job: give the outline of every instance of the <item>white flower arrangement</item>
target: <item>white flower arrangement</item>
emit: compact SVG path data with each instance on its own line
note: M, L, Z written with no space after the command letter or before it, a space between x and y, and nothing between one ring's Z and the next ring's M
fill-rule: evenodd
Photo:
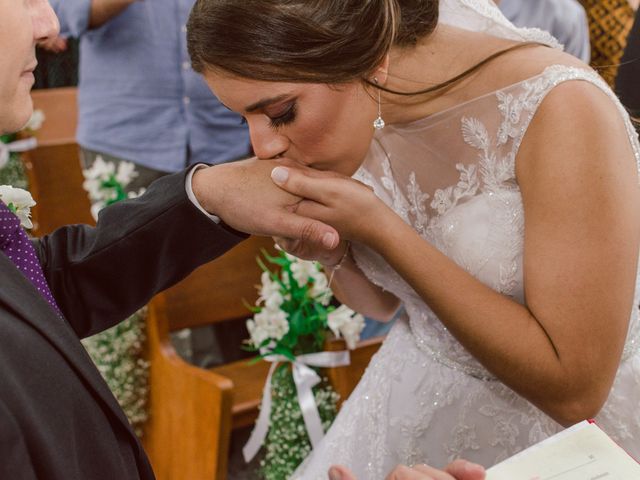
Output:
M258 351L264 356L274 353L282 354L291 358L304 353L316 352L322 350L325 337L329 330L338 338L344 338L349 349L354 348L364 327L364 317L343 305L337 308L331 305L332 293L326 277L318 263L302 260L280 250L279 256L274 257L264 254L267 261L280 267L279 274L272 272L259 260L263 272L257 300L253 318L247 321L247 328L251 337L249 343L251 349Z
M247 461L262 447L265 453L261 460L258 475L265 480L278 480L289 477L311 450L311 437L318 439L330 426L337 412L338 396L326 379L322 380L309 366L330 366L335 359L347 352L322 352L326 336L331 332L337 337L343 337L349 349L354 349L364 326L364 317L343 305L337 308L331 305L332 294L328 280L318 263L299 259L280 250L276 257L263 252L264 258L270 263L279 267L279 272L270 271L259 258L258 262L263 270L256 307L250 307L255 315L246 322L250 337L246 342L249 350L259 352L259 358L264 358L272 364L265 389L265 397L271 397L270 401L263 399L257 424L243 452ZM322 430L311 429L305 417L316 417ZM262 416L265 407L267 414ZM301 400L310 398L311 402Z
M83 188L88 192L90 200L92 204L91 209L92 216L97 220L99 211L106 206L128 198L134 198L143 194L146 189L142 188L137 192L132 192L126 193L125 189L138 174L135 170L135 165L131 162L120 162L117 168L113 162L105 162L101 156L97 156L96 160L90 168L83 170L84 177Z
M20 188L16 188L9 185L0 185L0 198L13 213L18 217L23 228L30 229L34 227L31 221L31 207L35 206L36 204L30 192Z

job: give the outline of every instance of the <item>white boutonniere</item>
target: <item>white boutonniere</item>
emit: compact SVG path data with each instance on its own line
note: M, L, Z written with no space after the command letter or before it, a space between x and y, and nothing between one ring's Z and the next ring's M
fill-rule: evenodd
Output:
M0 188L0 198L7 206L20 220L21 224L24 228L31 229L33 225L30 218L31 214L31 207L35 206L36 203L29 192L23 189L17 188L7 185L2 185Z

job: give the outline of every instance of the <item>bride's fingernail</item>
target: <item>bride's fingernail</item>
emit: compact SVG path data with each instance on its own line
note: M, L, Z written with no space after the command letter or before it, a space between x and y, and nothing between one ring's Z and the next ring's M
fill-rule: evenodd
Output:
M288 178L289 174L289 172L287 168L281 167L277 167L273 169L271 173L271 177L275 183L280 184L281 184L285 183Z
M326 248L330 249L334 248L336 241L336 236L332 233L326 233L323 237L323 244Z

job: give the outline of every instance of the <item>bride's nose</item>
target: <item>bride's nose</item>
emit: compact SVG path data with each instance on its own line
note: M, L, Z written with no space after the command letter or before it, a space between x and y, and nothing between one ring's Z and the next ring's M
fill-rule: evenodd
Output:
M289 147L289 140L287 136L275 132L266 121L264 125L258 124L249 125L251 142L255 155L260 159L270 159L285 155Z

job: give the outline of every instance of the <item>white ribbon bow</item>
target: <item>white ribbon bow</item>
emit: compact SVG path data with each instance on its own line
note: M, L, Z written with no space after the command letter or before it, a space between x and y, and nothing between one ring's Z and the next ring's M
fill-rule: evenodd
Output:
M34 149L37 147L37 140L33 137L25 139L16 141L6 144L0 141L0 168L3 168L7 163L9 159L11 152L22 152Z
M293 363L293 377L298 395L298 400L309 437L314 449L324 436L322 424L313 393L312 388L322 380L310 366L327 368L350 365L350 354L347 350L335 352L323 352L301 355L295 358L295 362L281 355L269 355L263 359L272 363L265 383L260 411L256 424L248 441L243 449L243 455L246 462L251 461L258 452L263 444L269 430L272 404L271 389L271 379L277 365L282 362Z

